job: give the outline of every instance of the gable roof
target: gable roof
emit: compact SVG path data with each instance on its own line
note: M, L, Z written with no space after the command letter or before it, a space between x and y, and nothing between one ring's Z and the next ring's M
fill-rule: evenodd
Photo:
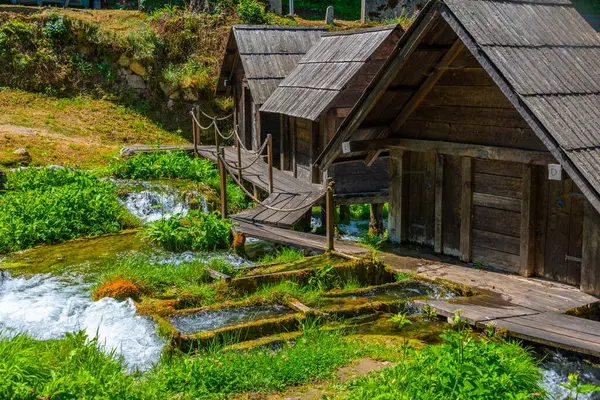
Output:
M327 30L323 27L270 26L266 25L237 25L232 27L228 41L226 53L222 65L216 92L218 94L227 94L225 80L229 80L236 67L236 58L239 56L255 104L263 104L278 86L282 79L286 77L302 57Z
M382 69L316 162L320 168L325 168L339 155L342 143L348 140L376 107L382 96L376 92L387 89L389 77L407 66L406 60L414 50L414 43L430 26L440 30L449 28L460 39L555 158L562 164L566 171L594 206L600 211L600 37L573 7L570 0L431 0L398 45L396 58L392 57ZM381 137L382 131L368 133L366 139ZM436 18L444 23L436 25Z
M351 80L370 60L373 55L390 35L396 31L401 34L399 24L394 24L381 27L338 32L325 34L320 39L305 55L294 69L279 85L277 89L261 108L262 112L278 113L316 121L342 91Z

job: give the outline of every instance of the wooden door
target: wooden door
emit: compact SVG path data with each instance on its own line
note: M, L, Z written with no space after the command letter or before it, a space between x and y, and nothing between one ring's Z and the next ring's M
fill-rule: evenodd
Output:
M578 286L581 281L581 265L583 234L584 197L574 183L569 179L562 181L548 181L547 172L543 167L539 173L539 189L538 214L536 230L537 237L536 242L537 246L536 259L536 275L560 282Z
M410 160L410 167L408 172L409 188L410 193L408 219L408 233L409 241L415 243L429 246L433 246L434 242L435 218L435 209L434 205L435 193L435 173L436 157L435 153L416 153L411 153Z

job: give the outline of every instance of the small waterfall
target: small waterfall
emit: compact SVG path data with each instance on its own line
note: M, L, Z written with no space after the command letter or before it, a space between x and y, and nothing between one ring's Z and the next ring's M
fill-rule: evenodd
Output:
M177 214L187 214L190 208L198 208L208 213L208 208L204 197L199 192L193 191L186 192L180 189L166 185L155 184L146 182L141 182L117 180L113 180L114 183L122 188L122 202L130 212L143 222L151 222Z
M582 356L565 351L553 349L555 350L548 350L546 354L540 355L544 358L539 368L543 376L541 385L548 393L552 399L567 399L570 392L559 384L568 383L568 375L576 372L579 376L579 384L587 384L600 385L600 367L589 364L585 362ZM580 394L578 400L596 400L600 399L600 393L588 393L586 394Z
M70 282L46 275L39 275L29 278L10 278L3 274L0 283L0 329L7 334L25 333L37 339L44 340L61 338L65 333L86 330L88 337L98 337L98 342L108 350L113 350L124 358L129 371L150 369L159 359L165 341L159 338L155 330L155 324L149 319L135 314L136 308L131 300L119 301L107 297L96 302L91 300L86 286L77 282Z

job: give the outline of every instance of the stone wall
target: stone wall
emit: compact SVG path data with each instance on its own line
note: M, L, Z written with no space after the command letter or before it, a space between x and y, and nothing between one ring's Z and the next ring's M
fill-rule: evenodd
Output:
M403 15L410 17L414 16L416 12L422 9L427 0L365 0L365 14L367 20L389 20L396 19Z

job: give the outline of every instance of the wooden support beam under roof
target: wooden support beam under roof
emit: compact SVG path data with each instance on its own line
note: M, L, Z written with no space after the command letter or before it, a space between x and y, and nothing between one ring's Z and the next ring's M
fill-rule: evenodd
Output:
M536 165L545 165L557 162L555 158L548 152L537 151L471 144L437 141L399 138L388 138L373 140L367 140L344 142L342 148L344 153L371 151L381 151L385 149L394 149L396 148L416 152L429 152L434 153L494 160L513 162Z
M377 77L373 79L374 85L368 88L364 95L364 101L361 101L353 117L344 128L344 135L336 135L316 162L319 168L323 169L327 167L334 161L336 154L327 149L339 147L342 143L344 136L357 130L384 93L388 86L392 83L396 76L398 71L405 65L409 57L417 48L425 36L430 30L434 22L439 16L438 12L440 8L439 4L427 3L432 5L426 6L424 11L429 11L426 7L432 7L432 12L425 12L418 24L413 24L401 39L399 46L399 51L395 54L391 55L385 67L380 70Z
M389 129L385 130L379 137L383 137L388 136L390 132L397 132L418 107L426 96L433 88L447 68L454 62L459 54L464 48L463 44L458 38L438 63L433 67L433 71L425 80L406 104L392 123ZM365 163L368 167L375 161L381 152L381 150L373 150L369 151L365 159ZM418 50L422 50L419 46Z

